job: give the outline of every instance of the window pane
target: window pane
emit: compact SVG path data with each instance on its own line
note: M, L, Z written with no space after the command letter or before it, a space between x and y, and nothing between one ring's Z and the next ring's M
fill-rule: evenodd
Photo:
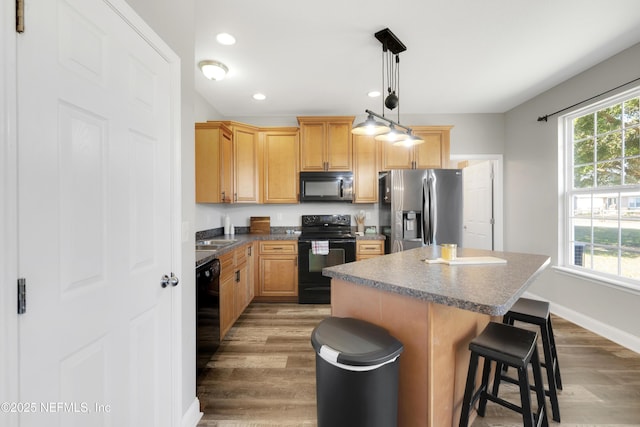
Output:
M573 140L579 140L593 135L594 129L594 114L591 114L574 119L573 124L574 133L573 134Z
M574 188L589 188L594 186L594 169L592 165L587 166L574 167Z
M621 221L621 242L622 246L626 249L634 249L640 251L640 222L637 217L635 221L631 220Z
M588 224L588 221L585 226L585 224L576 223L574 220L574 238L576 242L581 243L591 243L591 228Z
M622 276L638 280L640 280L640 254L635 252L622 251L621 264L621 274Z
M635 128L627 129L625 132L625 156L635 156L640 154L640 128Z
M619 239L618 236L618 226L617 221L598 221L598 226L593 228L593 233L594 243L603 245L612 246L618 246Z
M597 179L597 185L600 187L607 186L620 185L622 182L621 176L621 172L622 161L616 161L614 162L603 162L598 164Z
M597 119L597 133L600 134L608 132L619 129L621 126L622 104L617 104L610 107L601 110L596 113Z
M574 142L574 163L575 165L592 163L594 160L594 138L590 138L585 140Z
M591 216L592 204L592 197L589 193L588 195L577 195L573 197L573 211L572 216L578 218L586 218L588 221ZM587 221L587 226L589 223Z
M640 97L636 97L628 100L624 103L625 113L624 120L625 126L629 126L635 124L640 123Z
M625 163L625 184L640 184L640 157L636 158L628 159Z
M622 135L619 131L614 133L608 134L597 138L597 161L609 160L622 157Z
M593 269L602 272L614 275L618 274L618 249L611 249L595 247L593 249Z

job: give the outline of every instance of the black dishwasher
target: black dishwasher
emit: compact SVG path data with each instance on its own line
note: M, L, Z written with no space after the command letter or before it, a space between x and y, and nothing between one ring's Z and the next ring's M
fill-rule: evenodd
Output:
M220 345L219 293L220 263L218 259L213 259L196 268L196 342L196 361L197 375L200 375L213 355Z

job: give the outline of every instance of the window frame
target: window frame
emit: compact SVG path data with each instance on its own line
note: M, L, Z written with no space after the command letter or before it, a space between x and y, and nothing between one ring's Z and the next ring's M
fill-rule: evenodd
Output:
M574 170L574 158L573 123L574 119L587 115L640 96L640 86L638 86L608 98L578 109L559 117L558 122L559 143L560 147L559 154L559 209L558 270L590 280L616 287L620 287L640 293L640 279L636 279L593 269L589 266L579 266L575 265L574 229L572 225L572 219L574 215L572 198L577 195L589 195L608 194L619 193L640 192L640 184L624 184L600 187L594 181L594 186L587 188L573 188ZM618 251L617 259L619 266L621 261L621 245L619 241L616 247ZM617 221L619 230L621 230L621 209L618 208ZM593 222L594 214L592 205L590 218L591 222L590 226L593 233ZM626 157L624 151L622 155L623 162ZM600 246L592 240L592 245Z

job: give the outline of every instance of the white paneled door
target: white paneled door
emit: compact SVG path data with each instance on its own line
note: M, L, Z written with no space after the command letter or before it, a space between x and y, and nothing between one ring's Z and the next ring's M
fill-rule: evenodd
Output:
M27 280L27 311L19 317L19 401L35 405L20 416L20 426L169 426L172 418L172 301L178 288L161 286L161 277L172 270L171 120L172 67L136 30L111 3L103 0L33 0L26 2L25 32L18 37L18 146L19 274Z
M493 210L494 202L494 183L493 161L484 161L470 166L463 169L464 204L463 211L463 247L481 249L494 250L494 214Z

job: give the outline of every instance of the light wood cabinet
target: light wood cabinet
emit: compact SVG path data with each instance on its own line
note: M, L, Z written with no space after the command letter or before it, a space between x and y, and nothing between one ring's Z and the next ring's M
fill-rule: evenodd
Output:
M264 297L261 299L270 299L290 300L298 296L298 273L297 250L297 241L266 240L264 241L259 241L259 252L258 256L259 274L259 281L256 291L256 297Z
M261 132L261 141L263 161L263 192L262 199L263 203L298 203L299 185L298 175L299 169L299 133L297 128L274 128Z
M232 134L231 129L222 123L209 122L195 124L195 164L196 186L196 203L230 203L233 196L233 164L232 159L233 155Z
M258 203L260 200L260 184L259 180L261 168L259 160L258 139L258 128L235 122L229 122L229 125L233 132L234 185L233 203Z
M381 143L382 170L399 169L444 168L449 167L450 149L450 130L453 126L416 126L412 128L414 134L424 139L424 143L409 147L401 146L397 146L387 143Z
M220 330L221 340L225 335L253 299L253 277L251 269L251 258L252 254L251 250L252 244L246 244L231 252L221 255L219 259L221 264L220 285L220 300L219 304L220 316Z
M219 280L219 298L220 334L222 340L235 321L235 285L236 281L235 268L235 254L231 252L220 256L221 272Z
M384 255L384 240L356 240L356 261L358 261L383 255Z
M354 203L374 203L378 201L378 186L379 156L378 143L372 136L358 135L353 135L353 152L354 166L353 170L354 180Z
M299 116L298 120L300 127L300 171L352 171L352 145L351 130L355 116Z
M212 121L204 123L196 123L196 145L195 149L196 167L196 203L260 203L260 183L259 179L261 170L258 139L258 128L235 122L227 122Z

